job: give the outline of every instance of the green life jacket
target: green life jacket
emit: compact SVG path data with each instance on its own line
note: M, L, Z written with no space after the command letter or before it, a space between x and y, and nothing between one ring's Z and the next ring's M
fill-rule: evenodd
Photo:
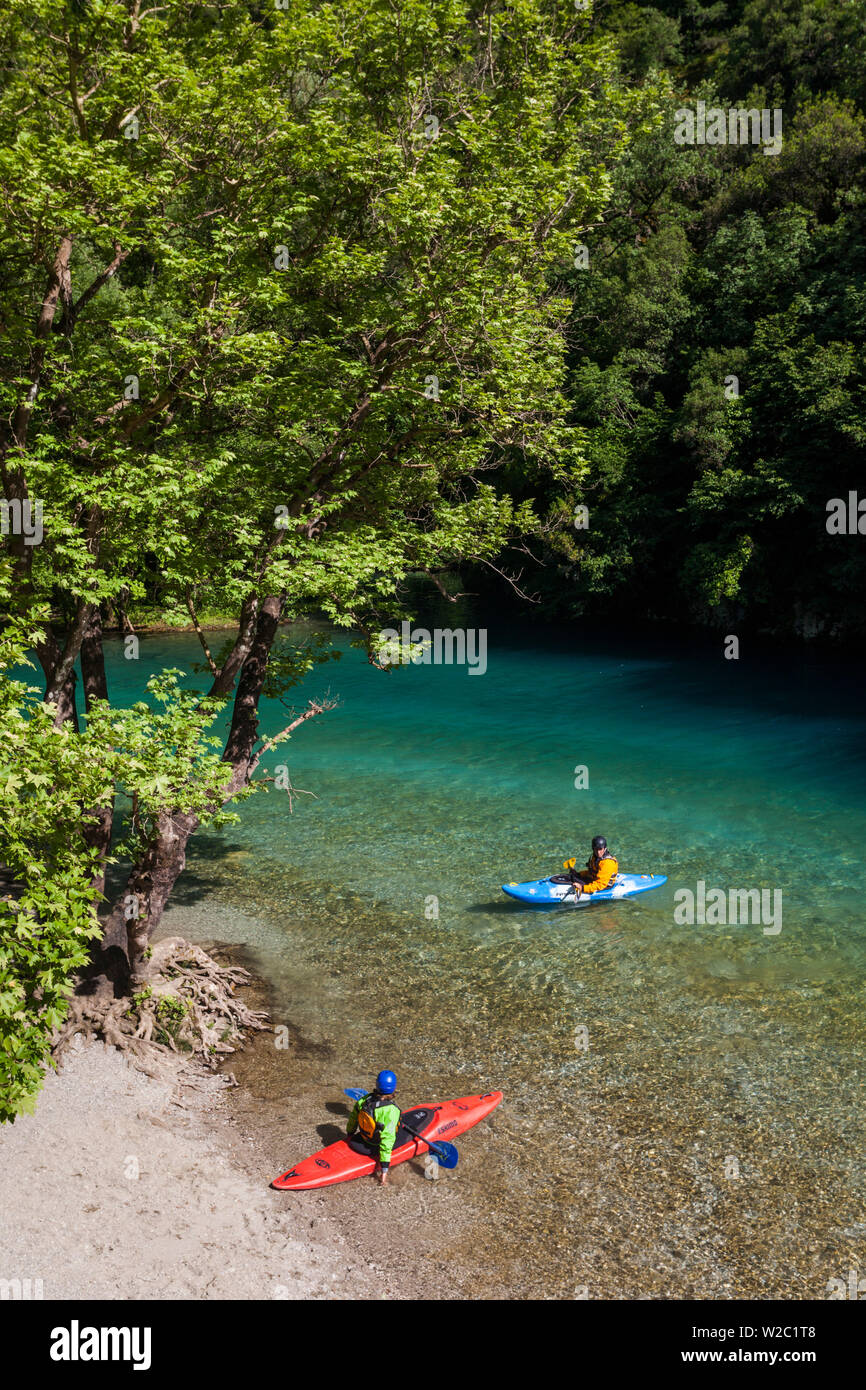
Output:
M365 1097L359 1109L358 1116L358 1130L360 1134L371 1146L379 1144L384 1128L383 1122L378 1120L377 1111L393 1108L397 1108L391 1099L380 1096L374 1092Z

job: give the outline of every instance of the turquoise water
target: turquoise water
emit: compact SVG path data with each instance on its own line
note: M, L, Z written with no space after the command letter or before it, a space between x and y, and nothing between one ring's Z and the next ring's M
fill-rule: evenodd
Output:
M320 1099L388 1064L405 1080L404 1103L501 1087L507 1098L491 1123L464 1139L458 1182L465 1222L454 1226L449 1249L474 1297L486 1270L520 1295L615 1297L816 1296L866 1254L862 1148L863 992L866 934L860 863L866 828L866 731L860 675L842 662L773 653L726 662L720 641L693 653L662 638L591 644L571 631L490 627L485 675L443 665L377 673L355 649L311 676L295 702L331 689L340 707L310 722L263 763L268 776L283 762L300 794L290 815L286 794L271 789L243 804L239 825L198 837L176 903L217 936L247 941L274 987L277 1011L306 1041L271 1079L299 1157L307 1150ZM624 870L667 873L668 885L634 901L533 912L503 897L498 885L555 871L568 853L585 858L594 833L605 833ZM675 893L702 880L712 887L781 890L782 930L769 936L756 924L680 926L674 920ZM111 647L109 683L115 701L137 698L150 670L200 659L194 637L144 637L138 664ZM263 732L272 733L289 717L274 701L263 707ZM587 767L589 787L574 787L577 766ZM331 1194L337 1205L351 1200L351 1186Z

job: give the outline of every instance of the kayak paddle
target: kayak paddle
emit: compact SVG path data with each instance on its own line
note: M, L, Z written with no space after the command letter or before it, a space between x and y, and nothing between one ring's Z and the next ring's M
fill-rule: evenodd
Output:
M456 1167L459 1161L459 1153L455 1146L444 1141L434 1142L410 1127L401 1120L401 1126L417 1139L426 1144L429 1150L437 1159L441 1167L448 1169L452 1169ZM370 1092L357 1088L345 1088L343 1093L355 1101L363 1099Z

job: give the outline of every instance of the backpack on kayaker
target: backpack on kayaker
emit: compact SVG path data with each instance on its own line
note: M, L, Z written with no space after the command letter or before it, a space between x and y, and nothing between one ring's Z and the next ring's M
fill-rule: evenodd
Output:
M376 1115L379 1109L395 1107L399 1111L399 1107L394 1106L393 1100L389 1097L384 1097L375 1093L371 1094L365 1097L360 1106L357 1117L358 1129L361 1135L371 1146L379 1143L384 1127L383 1123L377 1120Z

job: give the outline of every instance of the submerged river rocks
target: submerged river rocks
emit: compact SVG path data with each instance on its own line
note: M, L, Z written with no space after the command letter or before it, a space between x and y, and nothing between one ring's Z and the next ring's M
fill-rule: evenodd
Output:
M861 1079L866 1061L857 1018L843 989L797 985L810 963L794 956L775 981L750 976L745 948L734 980L723 980L695 959L686 971L674 941L666 956L656 949L654 988L636 983L646 940L633 918L621 926L602 917L549 926L552 936L472 945L461 953L459 973L433 950L435 928L391 917L359 899L311 905L308 886L298 882L269 904L257 887L255 908L278 926L283 955L275 961L270 927L251 915L242 881L220 883L206 915L223 929L237 911L252 958L270 979L272 1018L289 1026L287 1051L264 1034L229 1063L244 1090L232 1098L271 1160L268 1178L340 1134L345 1122L344 1084L364 1084L379 1061L399 1065L403 1105L500 1087L506 1099L492 1117L460 1139L460 1167L427 1183L420 1163L397 1168L384 1194L369 1181L274 1198L347 1225L383 1220L397 1265L430 1296L597 1298L823 1297L828 1280L866 1261L866 1233L848 1234L864 1212ZM421 1256L449 1264L448 1285L429 1288ZM574 1019L588 1029L589 1050L575 1050ZM579 989L560 978L563 948Z

